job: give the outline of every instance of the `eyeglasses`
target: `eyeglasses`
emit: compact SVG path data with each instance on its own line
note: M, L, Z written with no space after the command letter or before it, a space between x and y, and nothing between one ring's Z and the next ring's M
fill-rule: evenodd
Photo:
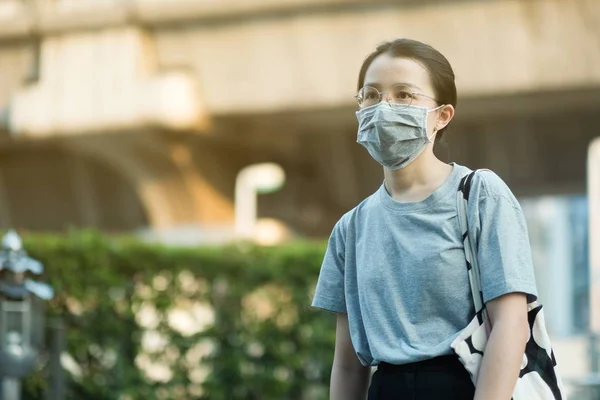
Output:
M381 92L375 88L370 86L365 86L361 89L360 89L355 97L360 108L366 108L377 104L381 102L385 94L388 102L399 105L410 106L415 98L419 96L431 99L437 102L435 98L415 91L413 88L407 85L399 84L393 86L388 92Z

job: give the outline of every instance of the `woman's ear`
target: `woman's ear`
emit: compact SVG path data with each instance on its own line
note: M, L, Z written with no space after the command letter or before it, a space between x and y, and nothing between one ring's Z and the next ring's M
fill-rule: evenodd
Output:
M449 104L444 106L438 110L438 116L435 128L436 131L439 131L446 127L454 117L455 111L454 107Z

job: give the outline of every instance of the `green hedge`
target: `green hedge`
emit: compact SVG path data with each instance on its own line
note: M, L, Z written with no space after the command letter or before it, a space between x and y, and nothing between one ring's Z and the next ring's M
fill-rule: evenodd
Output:
M43 262L46 268L45 279L55 288L57 295L49 305L49 316L61 316L67 326L68 355L67 399L105 400L152 399L326 399L334 342L334 318L332 314L310 308L310 302L325 247L323 243L296 243L280 247L264 248L247 245L204 248L174 248L145 244L129 239L110 239L93 232L71 232L66 237L25 235L25 247L31 256ZM47 367L28 378L25 385L25 399L44 399ZM201 316L184 331L168 318L175 306ZM149 374L144 366L148 363L156 363L158 368Z

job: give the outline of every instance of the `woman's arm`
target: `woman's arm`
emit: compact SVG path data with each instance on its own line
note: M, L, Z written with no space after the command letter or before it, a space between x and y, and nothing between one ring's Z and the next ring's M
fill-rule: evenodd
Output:
M486 306L492 327L485 351L476 387L475 400L507 400L511 399L519 373L524 351L529 335L529 328L527 316L527 302L526 295L521 293L509 293L488 302Z
M337 314L335 350L331 376L330 389L330 400L362 400L366 399L370 378L370 367L364 367L358 359L351 341L350 336L348 318L346 312Z

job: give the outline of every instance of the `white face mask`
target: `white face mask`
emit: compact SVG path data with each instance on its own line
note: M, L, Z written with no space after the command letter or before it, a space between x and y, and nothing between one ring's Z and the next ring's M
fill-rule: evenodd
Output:
M435 134L428 138L427 133L427 114L444 106L443 105L433 109L419 106L408 106L385 102L381 102L376 105L359 110L356 114L359 122L358 137L357 142L367 149L371 156L382 165L391 170L397 170L405 167L417 158L432 141Z

